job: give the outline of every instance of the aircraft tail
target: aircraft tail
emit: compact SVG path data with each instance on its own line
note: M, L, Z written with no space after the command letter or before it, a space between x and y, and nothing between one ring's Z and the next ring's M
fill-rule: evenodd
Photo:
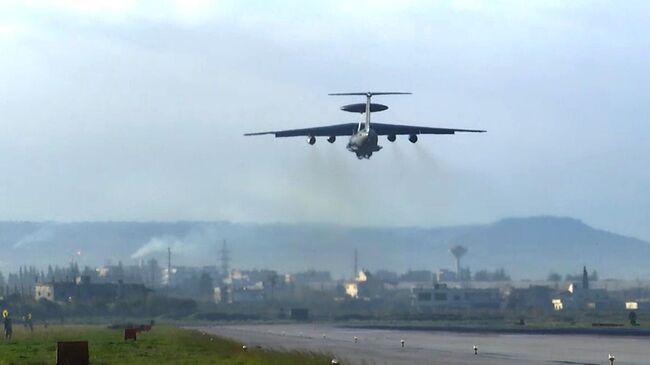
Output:
M370 91L366 92L360 92L338 93L331 93L327 95L334 96L366 96L366 102L365 121L364 130L369 133L370 127L370 117L371 113L370 110L371 100L372 96L377 95L410 95L410 92L373 92Z

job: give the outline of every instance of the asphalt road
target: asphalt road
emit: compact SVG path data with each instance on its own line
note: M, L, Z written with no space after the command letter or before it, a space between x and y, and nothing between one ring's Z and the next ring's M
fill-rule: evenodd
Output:
M650 364L650 340L646 337L627 337L584 335L469 334L463 333L339 328L330 325L312 324L292 324L288 325L248 325L206 326L196 329L209 333L234 339L251 347L259 345L266 348L309 351L325 353L337 358L342 364L375 365L384 364L474 364L483 365L574 364L579 365L608 364L608 354L612 353L616 357L615 364L628 365ZM474 355L473 346L478 346L478 355ZM401 339L406 341L403 349L400 343Z

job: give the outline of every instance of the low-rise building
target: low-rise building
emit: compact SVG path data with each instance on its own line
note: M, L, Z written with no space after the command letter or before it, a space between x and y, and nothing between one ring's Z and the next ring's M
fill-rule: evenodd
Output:
M436 284L432 287L413 288L414 300L414 306L436 309L475 309L498 308L503 304L499 289L450 288L445 284Z
M42 299L55 302L70 302L79 301L83 302L96 301L111 301L121 299L143 299L150 290L142 284L106 283L91 283L89 277L79 277L73 282L61 282L37 283L34 288L34 297L37 301Z
M613 298L609 294L606 289L596 289L586 288L582 285L571 283L566 291L559 292L552 300L555 311L570 310L582 310L584 309L600 311L614 310L624 308L624 302Z
M540 285L531 285L527 288L508 288L505 292L507 300L507 308L517 310L535 310L548 311L554 309L555 305L552 301L554 297L556 290L548 286Z
M265 292L264 288L261 284L259 285L247 286L234 288L230 291L229 296L229 300L231 303L254 302L261 302L265 300Z

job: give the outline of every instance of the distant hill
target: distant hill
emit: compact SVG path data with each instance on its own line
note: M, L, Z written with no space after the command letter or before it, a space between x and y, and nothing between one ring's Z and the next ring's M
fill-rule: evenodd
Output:
M351 276L353 249L358 248L360 266L374 270L383 268L401 272L410 269L426 269L453 268L453 260L447 249L457 243L466 246L469 250L462 263L473 270L503 267L515 278L545 278L550 271L579 273L583 265L599 271L601 277L650 278L650 243L593 228L576 219L552 217L507 218L493 224L435 228L371 228L308 224L236 224L224 222L92 222L66 223L44 222L0 222L0 271L14 270L18 265L31 264L44 267L51 263L66 264L74 258L82 265L100 265L109 260L129 264L152 258L165 262L167 246L172 248L174 265L216 265L222 240L226 239L232 252L232 266L244 268L268 268L291 272L313 268L332 271L336 277Z
M472 267L479 267L483 258L494 267L504 267L518 277L531 278L543 276L551 269L563 274L570 272L580 273L582 264L597 270L606 277L623 277L631 279L638 277L650 277L650 244L644 241L611 233L593 228L575 219L551 217L536 217L532 218L505 219L494 224L475 228L454 238L453 242L467 246L469 250L466 263Z

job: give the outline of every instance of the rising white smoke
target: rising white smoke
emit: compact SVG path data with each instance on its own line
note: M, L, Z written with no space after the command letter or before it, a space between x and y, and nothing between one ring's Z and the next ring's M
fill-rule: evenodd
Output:
M139 259L153 254L164 253L168 248L172 248L175 252L178 248L183 246L181 241L176 237L170 237L153 237L146 243L142 246L134 253L131 256L132 259Z
M152 237L144 244L137 249L131 256L132 259L140 259L157 255L166 254L169 247L176 258L189 259L200 259L207 253L214 251L215 247L220 244L222 239L215 228L207 224L192 230L182 237L168 235Z
M23 237L18 241L14 243L13 248L15 249L35 243L50 241L55 235L57 223L46 223L35 231L30 233Z

